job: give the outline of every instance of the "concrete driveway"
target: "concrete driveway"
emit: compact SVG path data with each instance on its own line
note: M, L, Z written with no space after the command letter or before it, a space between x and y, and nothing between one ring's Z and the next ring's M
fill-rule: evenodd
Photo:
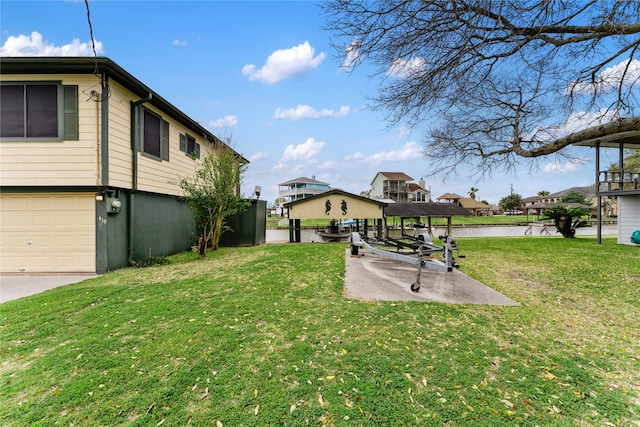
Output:
M351 255L350 248L346 250L346 258L345 292L348 296L368 300L407 301L439 302L457 304L483 304L513 306L519 303L466 275L457 269L447 273L435 271L423 268L421 274L421 286L418 292L411 291L410 287L416 280L417 267L411 264L393 260L361 250L359 255Z
M0 275L0 303L32 295L57 287L79 282L91 278L96 277L96 275Z

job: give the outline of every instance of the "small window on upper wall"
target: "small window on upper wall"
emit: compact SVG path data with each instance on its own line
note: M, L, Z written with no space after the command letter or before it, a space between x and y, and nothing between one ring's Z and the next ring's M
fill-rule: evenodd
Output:
M169 123L156 114L143 107L140 119L142 132L141 141L141 151L144 153L161 160L169 160Z
M180 150L186 153L186 155L195 158L200 158L200 144L196 142L195 138L193 136L186 134L180 134Z

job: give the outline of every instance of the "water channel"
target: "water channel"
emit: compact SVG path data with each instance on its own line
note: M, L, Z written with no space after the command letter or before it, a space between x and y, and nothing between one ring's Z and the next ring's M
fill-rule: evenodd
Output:
M451 233L453 237L510 237L533 236L560 236L553 226L532 223L528 225L519 225L515 226L509 225L477 226L471 225L454 226ZM289 229L266 229L266 242L270 243L289 242ZM323 242L315 229L301 229L301 242L307 243L318 242ZM576 236L597 236L597 228L595 225L590 227L584 227L576 229ZM602 236L613 236L617 235L617 224L604 224L602 227ZM432 227L434 237L446 234L446 227ZM400 237L400 230L391 230L391 237ZM405 229L405 233L412 234L414 229ZM419 234L427 231L426 230L418 229ZM370 231L370 235L374 234Z

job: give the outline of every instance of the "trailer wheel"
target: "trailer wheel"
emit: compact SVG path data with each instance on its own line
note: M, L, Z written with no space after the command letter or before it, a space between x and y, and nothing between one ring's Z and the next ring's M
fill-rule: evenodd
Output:
M420 284L417 283L413 283L410 288L414 292L418 292L420 288Z

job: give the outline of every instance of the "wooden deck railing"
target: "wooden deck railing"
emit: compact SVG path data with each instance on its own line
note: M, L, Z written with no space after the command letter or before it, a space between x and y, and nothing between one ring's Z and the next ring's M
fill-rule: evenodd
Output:
M599 171L598 181L599 183L599 191L630 190L640 190L640 169L633 168L635 169L624 169L617 171Z

